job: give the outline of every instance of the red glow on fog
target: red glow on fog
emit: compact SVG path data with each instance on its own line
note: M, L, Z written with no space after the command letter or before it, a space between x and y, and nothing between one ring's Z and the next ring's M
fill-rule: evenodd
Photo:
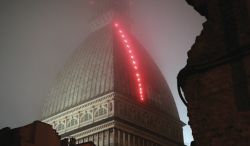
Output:
M94 0L90 0L89 3L90 5L94 5L95 3L95 1Z
M141 82L140 73L138 70L138 66L135 64L137 64L137 60L134 53L133 49L134 49L132 45L130 43L128 39L123 33L125 32L121 26L117 23L114 23L115 28L118 33L118 35L126 48L127 48L127 51L129 54L128 58L129 56L131 63L131 65L134 69L134 74L136 78L137 90L139 98L142 101L144 101L143 87Z

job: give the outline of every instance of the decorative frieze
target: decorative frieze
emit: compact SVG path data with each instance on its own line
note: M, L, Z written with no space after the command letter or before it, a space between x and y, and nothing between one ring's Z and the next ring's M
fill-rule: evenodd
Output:
M55 128L60 135L74 130L94 123L109 117L115 116L134 124L135 125L139 126L166 137L170 138L174 140L178 140L182 139L182 135L178 134L178 128L180 123L178 123L169 117L161 113L158 113L132 102L126 97L116 93L111 93L101 97L88 102L71 109L47 119L43 121L51 125ZM94 127L73 135L72 136L78 139L83 138L89 135L114 127L114 122L109 122L95 127Z
M45 122L52 125L54 129L58 130L57 131L60 135L73 130L93 123L109 117L113 116L114 112L114 100L113 102L114 97L114 93L109 93L111 94L108 94L78 106L70 109L59 114L44 120L43 122Z
M70 135L76 139L80 139L84 138L83 139L88 136L93 135L100 132L107 130L111 128L114 128L115 124L115 122L113 121L111 121L106 123L93 127L88 129L77 133L72 135Z
M168 115L164 114L160 112L154 111L151 109L147 108L147 109L139 104L135 103L131 101L126 97L116 93L115 98L115 108L116 108L115 112L115 116L134 124L140 127L142 127L159 134L172 139L178 140L182 139L182 135L178 134L179 133L180 133L182 129L177 127L182 127L179 125L183 124L181 122L176 120L172 117Z

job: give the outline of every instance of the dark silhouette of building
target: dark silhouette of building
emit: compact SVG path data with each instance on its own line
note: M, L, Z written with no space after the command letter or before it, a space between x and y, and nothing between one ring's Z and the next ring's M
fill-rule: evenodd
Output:
M206 17L207 21L203 25L203 29L192 48L188 53L188 58L186 67L180 72L178 78L179 91L181 95L181 87L186 98L182 98L188 109L188 115L190 119L190 124L193 131L194 140L193 145L200 146L250 146L250 60L250 25L249 21L250 11L250 0L188 0L186 1L195 8L201 15Z
M60 140L61 138L60 137L52 127L51 125L37 121L36 121L31 124L21 127L13 129L8 128L4 128L0 130L0 145L3 146L95 146L93 142L84 143L80 144L75 144L75 140L71 138L72 139L66 139Z
M43 121L52 125L62 137L74 137L77 143L92 141L99 146L146 146L150 145L159 146L183 146L183 139L182 128L184 124L180 121L176 106L169 88L162 74L143 46L135 39L130 28L131 22L129 15L129 7L130 1L126 0L102 0L91 3L93 11L93 18L91 24L91 33L79 48L75 52L66 64L64 68L58 75L46 101L43 112Z

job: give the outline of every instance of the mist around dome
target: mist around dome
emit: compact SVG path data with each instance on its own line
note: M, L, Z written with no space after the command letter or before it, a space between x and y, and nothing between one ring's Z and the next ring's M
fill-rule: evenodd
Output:
M51 2L39 1L21 1L1 1L1 11L0 16L2 19L0 26L2 40L0 44L1 48L1 73L0 80L5 84L1 84L1 127L9 126L14 127L21 126L41 118L42 106L53 83L57 73L61 71L66 61L80 45L90 32L87 28L90 19L89 8L85 1L55 1ZM194 41L195 37L200 31L202 20L184 1L163 1L155 2L144 0L134 1L131 11L136 19L133 19L136 30L137 37L155 61L166 79L176 101L181 120L187 123L185 108L178 100L178 96L176 90L176 74L184 65L186 58L185 52L190 48ZM190 131L184 130L184 137L186 142L192 140Z

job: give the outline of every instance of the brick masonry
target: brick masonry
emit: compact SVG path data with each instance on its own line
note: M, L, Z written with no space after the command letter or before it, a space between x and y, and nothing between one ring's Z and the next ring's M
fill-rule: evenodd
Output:
M207 20L203 25L203 29L201 33L197 38L195 43L187 54L189 56L186 67L179 73L178 82L184 93L187 104L188 111L188 115L190 119L189 123L193 131L194 141L191 145L200 146L250 146L250 59L249 51L250 49L250 29L249 16L250 4L249 0L240 0L236 1L232 0L187 0L188 3L194 7L194 9L207 18Z

